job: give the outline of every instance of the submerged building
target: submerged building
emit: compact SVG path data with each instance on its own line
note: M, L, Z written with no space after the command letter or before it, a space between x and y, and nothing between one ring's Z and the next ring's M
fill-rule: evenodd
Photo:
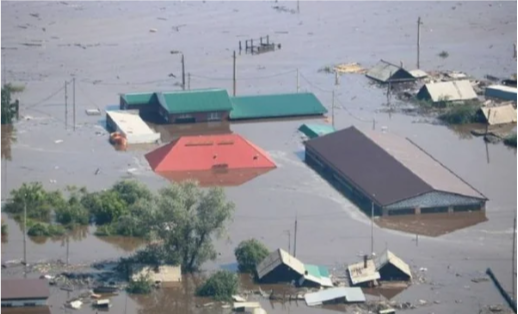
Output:
M305 162L361 209L370 215L372 211L375 216L392 215L473 211L485 210L486 197L414 143L409 139L381 132L362 132L353 126L306 142Z
M384 60L380 60L376 65L367 71L366 76L371 79L381 84L394 83L411 82L416 81L416 77L409 72L401 66L396 65L388 62Z
M197 136L184 136L145 155L153 171L172 181L180 182L191 179L199 181L201 186L234 186L242 184L277 167L274 162L263 150L239 135L235 134L225 134L223 135Z

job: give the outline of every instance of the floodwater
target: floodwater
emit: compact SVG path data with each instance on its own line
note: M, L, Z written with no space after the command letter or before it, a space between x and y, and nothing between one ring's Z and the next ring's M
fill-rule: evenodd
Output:
M73 184L95 189L107 188L119 178L134 177L155 189L169 183L149 170L141 150L116 151L108 144L107 135L96 117L87 116L84 109L101 108L118 103L118 93L176 89L181 71L180 56L169 52L176 50L184 52L191 88L218 87L232 89L232 51L238 49L238 41L268 35L271 41L282 44L282 49L260 55L240 55L237 59L237 95L296 91L298 67L300 90L313 91L327 107L331 106L331 90L336 89L335 125L338 129L354 125L361 129L373 127L410 138L488 197L486 221L439 237L420 237L416 246L415 235L374 227L374 246L377 253L387 247L409 263L414 270L424 267L428 283L415 285L394 296L397 302L427 300L429 304L407 313L473 313L481 307L504 302L491 282L471 282L490 266L507 291L512 290L512 237L513 219L516 215L516 151L501 145L486 145L482 139L462 136L445 127L421 122L421 118L383 112L385 95L360 75L341 76L339 86L334 86L334 76L318 72L321 67L340 62L357 62L368 68L381 58L412 67L416 62L416 19L421 15L421 67L426 70L460 70L481 78L486 74L507 78L516 71L512 45L516 40L516 2L300 2L300 15L278 10L274 6L296 7L295 2L8 2L2 1L2 73L9 82L26 84L26 90L20 94L22 120L15 125L17 141L2 141L2 155L9 146L11 158L2 159L2 198L25 181L41 181L48 188L61 188ZM226 237L217 242L218 260L204 266L209 271L234 262L233 249L242 239L258 238L270 248L287 247L289 239L285 231L293 228L295 215L298 219L297 257L305 262L340 268L370 250L370 224L367 218L301 161L298 154L303 147L296 130L304 120L230 124L231 131L242 135L267 151L277 163L278 168L239 187L226 188L228 198L236 203L237 211ZM188 289L142 298L127 297L123 294L113 299L112 313L170 313L174 305L166 302L179 303L177 313L219 313L219 309L196 308ZM70 243L70 262L85 263L130 254L121 241L101 240L91 234ZM42 244L29 240L27 246L29 262L66 257L66 248L61 241L48 240ZM2 247L2 260L20 259L23 255L22 235L16 223L8 219L9 237ZM262 300L267 313L329 313L328 309L310 308L301 303L271 304ZM65 106L64 81L76 77L75 120L73 113L71 84ZM54 313L59 313L67 292L55 291L50 300ZM443 50L450 54L446 59L436 56ZM77 313L94 313L86 307Z

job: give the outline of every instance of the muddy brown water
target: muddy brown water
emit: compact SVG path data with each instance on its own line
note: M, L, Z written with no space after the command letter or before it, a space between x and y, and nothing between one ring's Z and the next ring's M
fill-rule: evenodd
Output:
M101 108L118 103L118 93L175 89L180 77L180 57L169 52L180 49L185 55L187 72L191 73L190 88L232 88L232 51L238 47L238 41L268 35L272 41L282 44L282 49L259 55L239 55L237 62L237 95L296 92L296 68L300 71L300 91L313 91L330 110L332 88L336 90L335 124L338 129L354 125L361 129L374 127L409 137L487 196L487 221L434 238L420 237L418 247L413 241L415 235L374 227L374 251L380 252L387 247L409 263L415 272L424 267L428 283L414 285L395 296L397 301L437 300L441 303L406 311L410 313L474 313L480 307L504 302L491 282L471 283L490 266L506 290L512 289L511 262L512 226L516 211L516 151L501 145L486 145L481 138L466 138L443 126L421 123L421 118L382 112L386 98L383 92L361 75L342 75L339 86L334 86L334 76L317 71L324 66L341 62L357 62L368 68L382 58L397 63L401 60L411 69L415 63L415 23L418 15L422 16L421 65L425 70L460 70L480 78L487 74L504 78L516 72L512 43L516 41L516 2L302 2L300 15L272 9L275 4L295 9L295 2L249 2L4 2L2 6L2 71L10 82L26 84L26 90L20 94L22 120L16 124L16 142L2 141L2 151L10 146L11 160L2 159L2 198L26 181L42 181L47 188L63 188L68 184L83 185L94 190L108 187L119 178L135 178L156 189L169 183L150 170L141 150L115 151L108 143L108 136L96 117L85 115L85 108ZM226 188L228 198L236 203L237 209L226 236L217 242L218 259L203 266L208 272L234 262L233 249L242 240L254 237L264 242L269 248L288 247L287 229L293 229L294 219L298 215L297 257L305 262L340 269L370 250L370 224L367 218L301 161L300 152L303 148L297 129L305 120L231 124L231 131L242 135L267 151L279 167L241 186ZM190 294L160 293L141 300L121 294L113 299L112 313L171 313L163 304L182 303L174 313L220 313L221 309L196 308ZM130 254L122 241L101 240L91 234L70 244L70 262L85 263ZM28 261L64 258L67 250L61 241L49 240L41 244L28 240ZM22 235L16 223L8 218L9 234L2 246L2 260L20 259L23 255ZM263 299L262 304L268 313L330 313L328 308L308 308L302 303L271 304ZM66 118L62 85L72 74L76 77L76 131L72 130L73 114L70 88ZM55 313L62 313L61 307L67 296L66 292L54 291L49 301ZM20 272L3 271L2 276L20 276ZM437 56L444 49L450 56L444 59ZM88 306L77 313L94 313ZM165 141L174 136L163 132Z

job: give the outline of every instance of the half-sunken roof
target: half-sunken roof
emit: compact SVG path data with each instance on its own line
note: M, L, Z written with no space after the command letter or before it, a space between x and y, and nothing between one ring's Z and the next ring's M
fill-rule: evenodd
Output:
M258 279L262 278L280 265L283 264L289 267L296 272L301 276L303 276L305 272L305 267L303 263L282 249L279 249L274 251L259 264L256 268Z
M1 297L2 301L7 300L37 299L47 299L50 294L49 288L47 280L43 279L2 279L2 288Z
M402 272L409 276L409 278L412 278L412 274L409 265L407 264L393 253L389 250L385 250L381 255L376 258L375 258L374 262L376 266L376 270L378 271L385 266L385 265L390 264L397 268Z
M469 80L461 80L457 81L440 82L431 83L424 85L418 94L418 98L430 98L433 102L448 101L457 101L474 99L478 98Z
M367 77L383 83L394 82L415 81L415 77L409 72L400 66L398 66L383 60L380 60L376 65L367 71L366 75Z
M380 206L385 206L426 193L434 191L441 191L486 200L484 196L411 141L405 138L385 133L371 131L363 133L354 127L350 127L306 142L307 149L316 154L361 191L373 198Z

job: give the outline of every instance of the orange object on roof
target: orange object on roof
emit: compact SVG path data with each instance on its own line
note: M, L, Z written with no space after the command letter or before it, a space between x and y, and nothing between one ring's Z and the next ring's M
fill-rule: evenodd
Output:
M149 153L145 156L154 171L162 171L166 172L175 171L197 171L223 168L228 169L267 168L273 169L277 166L264 151L239 135L235 134L226 134L224 135L198 136L185 136L178 139Z

